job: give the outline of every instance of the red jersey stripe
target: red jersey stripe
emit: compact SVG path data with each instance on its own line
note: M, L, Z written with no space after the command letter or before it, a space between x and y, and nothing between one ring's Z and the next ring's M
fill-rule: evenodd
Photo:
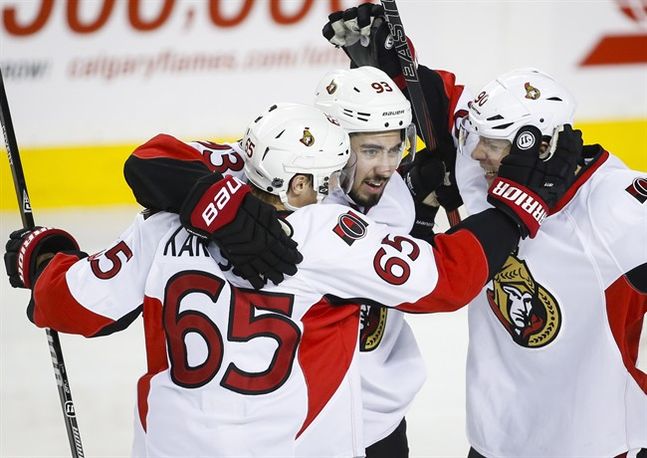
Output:
M312 306L302 319L303 327L303 337L298 352L298 359L306 381L308 396L308 411L303 424L296 437L300 436L318 415L337 390L345 376L351 363L358 340L359 320L359 305L333 306L323 297L319 302Z
M623 275L605 290L607 313L610 327L614 338L622 356L623 362L628 371L645 393L647 393L647 374L636 368L640 335L642 330L644 317L647 312L647 295L641 293L634 289Z
M147 373L139 379L137 386L137 402L140 421L145 432L147 427L146 419L148 412L148 397L150 390L150 381L155 375L169 368L166 347L166 342L162 320L162 304L160 300L146 296L144 299L143 312L146 353L147 357Z
M191 161L204 162L203 157L198 150L179 140L167 134L159 134L134 150L132 155L138 158L145 159L168 158L183 161Z
M79 334L87 337L91 337L110 324L114 323L114 320L91 311L81 305L72 295L67 284L66 274L72 265L79 261L78 256L61 253L57 253L49 263L39 277L35 285L33 293L35 306L33 319L35 324L40 327L49 327L65 333Z
M467 230L460 230L452 234L439 234L434 239L433 251L438 271L438 281L432 292L414 303L401 303L395 307L400 310L414 313L445 312L458 310L471 301L480 292L488 277L488 268L487 259L482 247L473 233ZM450 281L450 280L463 277L463 282ZM461 243L456 242L461 239Z

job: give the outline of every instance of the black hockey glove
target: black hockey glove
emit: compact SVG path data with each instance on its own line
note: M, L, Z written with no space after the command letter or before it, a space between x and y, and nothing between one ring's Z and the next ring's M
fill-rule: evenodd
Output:
M406 184L413 198L416 212L414 225L409 234L415 237L424 239L433 236L433 229L435 222L435 218L439 208L438 202L434 192L442 185L445 174L445 167L439 156L424 149L417 153L413 162L401 169L401 173Z
M63 230L37 226L32 229L22 229L12 232L6 244L6 251L4 255L5 268L12 287L32 289L38 275L46 263L58 252L71 251L79 251L79 245L73 236Z
M401 72L400 64L393 43L389 28L384 16L383 6L370 3L365 3L357 7L353 7L343 11L338 11L329 15L329 20L322 29L323 36L332 44L343 49L350 58L354 67L364 66L368 65L379 68L394 80Z
M191 232L215 242L234 267L234 272L251 283L254 288L261 289L268 279L277 284L284 280L284 274L293 275L297 272L296 266L302 259L295 242L283 231L274 207L263 202L249 193L249 186L230 176L223 179L218 175L209 175L198 180L182 205L180 216L183 226Z
M546 151L540 154L542 135L538 128L531 126L522 127L515 136L510 154L501 161L497 177L488 190L488 201L515 220L521 230L521 237L534 237L543 221L574 181L576 168L581 159L582 151L581 131L572 129L570 125L565 125L555 131Z

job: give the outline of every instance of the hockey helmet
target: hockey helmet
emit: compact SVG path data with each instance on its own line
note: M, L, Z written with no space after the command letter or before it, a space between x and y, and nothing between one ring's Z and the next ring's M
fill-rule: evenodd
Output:
M291 179L297 174L310 174L313 178L313 187L317 194L318 202L327 194L332 175L341 171L350 156L348 135L335 119L313 106L286 103L272 106L261 114L249 125L241 142L245 164L244 169L248 180L260 189L279 196L286 208L296 210L288 202L287 194Z
M376 68L368 66L351 69L337 70L327 73L320 81L315 92L315 105L325 112L339 119L342 126L348 133L363 132L373 132L405 129L412 123L412 115L410 103L387 74Z
M564 124L572 124L576 105L573 96L551 76L535 68L522 68L504 74L487 84L469 104L469 115L463 120L460 144L464 146L470 134L493 139L502 139L512 142L520 127L530 125L537 127L545 137L551 137L556 128Z

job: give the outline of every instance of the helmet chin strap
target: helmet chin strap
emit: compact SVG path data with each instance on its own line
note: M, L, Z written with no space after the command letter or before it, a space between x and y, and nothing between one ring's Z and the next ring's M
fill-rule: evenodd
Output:
M278 195L284 207L289 211L296 211L299 207L294 206L289 203L289 199L286 191L282 190L280 191L279 191Z

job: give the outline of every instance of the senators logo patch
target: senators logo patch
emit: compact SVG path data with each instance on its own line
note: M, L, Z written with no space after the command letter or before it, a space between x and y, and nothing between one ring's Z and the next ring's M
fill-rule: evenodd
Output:
M627 187L626 191L642 204L647 201L647 178L638 177L633 180L632 184Z
M541 94L540 90L534 87L528 82L527 81L524 85L526 92L525 98L533 100L538 100L541 95Z
M326 86L326 90L328 94L333 94L337 89L337 85L335 81L333 80Z
M527 267L526 263L518 258L514 254L509 256L503 267L493 279L493 289L487 289L488 301L494 313L515 342L521 346L529 348L537 348L545 346L554 341L559 332L562 320L559 305L552 294L535 281Z
M384 307L361 305L360 314L360 335L359 348L361 352L367 352L375 350L380 343L383 337L386 324L388 309Z
M361 239L365 236L368 223L362 219L355 213L352 211L348 211L348 212L339 216L337 225L333 228L333 232L336 234L350 246L357 240Z
M311 132L310 132L308 127L305 127L304 131L303 132L303 136L300 140L301 143L308 147L312 146L315 142L315 139Z

